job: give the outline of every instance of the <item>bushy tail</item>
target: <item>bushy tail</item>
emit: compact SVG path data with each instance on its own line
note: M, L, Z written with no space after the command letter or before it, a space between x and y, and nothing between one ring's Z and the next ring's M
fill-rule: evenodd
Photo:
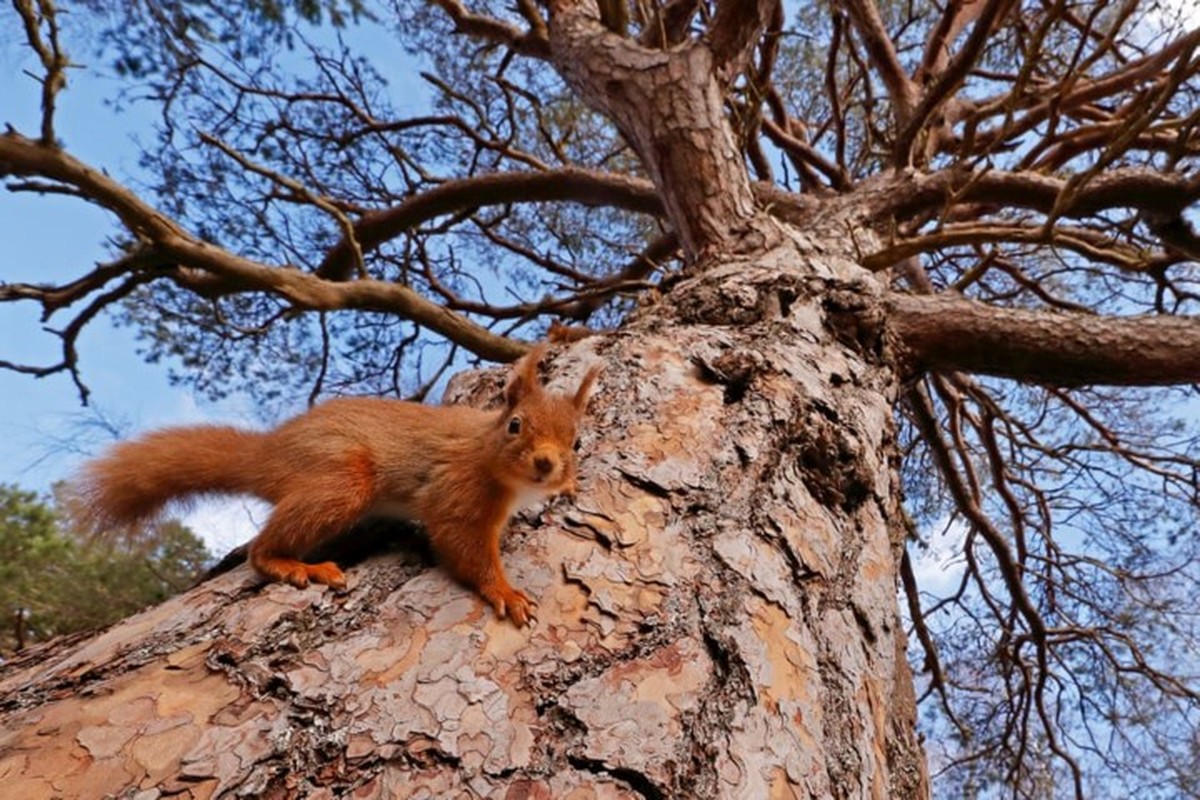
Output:
M200 494L255 494L263 465L261 453L266 435L230 427L198 426L166 429L114 446L108 453L85 466L74 488L78 507L74 512L80 522L93 531L103 531L147 521L156 515L168 501Z

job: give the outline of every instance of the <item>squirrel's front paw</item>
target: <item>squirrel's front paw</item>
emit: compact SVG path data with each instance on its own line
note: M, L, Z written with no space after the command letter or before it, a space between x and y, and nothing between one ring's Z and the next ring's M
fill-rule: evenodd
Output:
M536 606L535 602L525 593L510 586L501 586L480 592L492 605L498 618L508 617L519 627L524 627L533 616L533 610Z

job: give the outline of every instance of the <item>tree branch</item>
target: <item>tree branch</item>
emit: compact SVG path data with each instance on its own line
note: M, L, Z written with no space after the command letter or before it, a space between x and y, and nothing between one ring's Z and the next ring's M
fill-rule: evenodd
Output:
M725 111L726 88L711 49L693 42L665 51L648 49L605 29L574 0L552 0L550 24L553 63L564 79L587 105L611 118L634 150L658 191L670 223L679 236L685 259L692 264L705 262L708 257L778 239L779 234L755 205L744 160Z
M978 60L995 25L1007 14L1014 4L1014 0L988 0L975 23L967 42L944 70L934 76L936 80L924 93L911 115L903 124L894 148L893 161L898 166L907 165L911 160L913 146L922 127L961 85L970 70Z
M744 69L755 46L776 10L780 0L720 0L709 28L709 45L713 53L715 67L726 84L736 78Z
M42 86L42 116L40 141L44 144L51 144L55 141L54 128L54 112L58 92L66 86L66 68L71 64L59 44L59 31L55 7L50 0L39 0L36 11L31 0L13 0L13 4L22 21L30 48L37 54L45 72L44 77L38 79ZM43 39L39 29L44 22L47 29L48 42Z
M958 370L1056 386L1071 386L1087 384L1145 386L1200 382L1200 318L1159 316L1119 317L1066 313L1054 313L997 307L953 295L912 296L896 293L888 297L888 333L901 359L913 368L941 371Z
M1200 44L1200 28L1196 28L1142 58L1127 63L1107 74L1094 79L1073 76L1073 81L1067 88L1056 82L1047 84L1042 92L1030 92L1028 97L1014 98L1010 89L991 99L975 103L975 110L968 122L972 126L993 115L1000 116L1003 121L995 128L981 132L978 137L982 142L1013 141L1029 133L1051 116L1079 109L1123 92L1131 91L1141 83L1157 81L1162 71L1173 61Z
M936 25L931 28L926 40L922 60L915 74L916 83L923 84L931 77L942 73L950 56L950 47L965 27L977 18L984 5L984 0L950 0L946 5Z
M1150 272L1164 269L1181 259L1116 242L1110 235L1086 228L1069 226L1051 226L1048 231L1044 225L979 222L947 224L928 234L901 240L878 251L862 257L859 261L863 267L875 271L885 269L902 260L920 254L950 247L998 242L1010 242L1056 246L1073 251L1092 261L1108 263L1130 272Z
M1069 181L1055 176L1028 172L1009 172L998 170L974 172L952 168L927 175L903 173L886 177L873 190L874 196L869 213L877 220L904 219L939 208L949 203L992 203L1031 209L1048 213L1053 210L1059 197L1069 186ZM1059 216L1082 217L1113 208L1133 208L1163 214L1178 213L1200 198L1200 174L1189 176L1137 167L1111 169L1095 177L1072 194L1070 201L1058 209Z
M663 209L652 184L647 180L576 168L566 168L544 172L496 173L450 181L409 198L396 207L365 215L354 226L355 235L364 255L412 227L442 215L482 206L499 205L515 202L573 201L589 205L607 205L653 215L662 215ZM328 253L315 272L318 276L331 280L345 280L353 274L355 262L353 248L344 237Z
M895 108L898 121L902 123L907 122L918 99L918 88L905 72L901 64L893 42L885 27L874 0L844 0L839 4L845 8L866 49L872 65L887 89Z
M473 37L508 47L517 53L541 59L548 59L550 54L549 43L544 22L538 24L530 19L531 3L521 2L520 8L527 21L531 21L531 31L522 31L517 27L488 16L470 13L459 0L435 0L436 4L443 9L455 24L456 30Z
M237 256L199 239L183 229L178 223L140 199L130 190L104 174L79 161L61 148L42 145L12 131L0 135L0 175L38 176L76 187L84 197L116 214L130 232L150 243L158 254L184 268L172 277L182 285L203 283L203 279L187 270L197 270L245 291L261 291L273 294L304 310L357 309L389 312L429 328L485 359L511 362L527 349L525 345L497 335L470 320L432 302L406 286L378 280L360 280L349 283L332 282L292 267L267 265Z

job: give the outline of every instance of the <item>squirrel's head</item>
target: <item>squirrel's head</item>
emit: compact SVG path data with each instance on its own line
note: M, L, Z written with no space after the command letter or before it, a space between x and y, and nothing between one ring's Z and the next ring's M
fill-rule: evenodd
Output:
M547 348L539 344L515 365L505 388L505 410L499 420L500 456L499 475L505 484L523 498L532 500L574 491L576 478L575 455L577 424L584 411L599 368L592 366L572 395L547 392L539 380L538 369Z

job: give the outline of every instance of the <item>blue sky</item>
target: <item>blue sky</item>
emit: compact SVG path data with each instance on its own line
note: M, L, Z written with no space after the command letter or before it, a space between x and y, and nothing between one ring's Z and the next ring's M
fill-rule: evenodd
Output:
M70 474L87 455L102 447L106 440L80 427L87 414L68 375L58 374L39 379L0 369L0 482L42 492ZM78 342L83 379L91 390L90 405L131 433L165 425L212 420L252 423L247 402L237 396L216 405L196 398L192 393L170 386L165 364L147 364L139 358L133 333L101 318L84 330ZM110 215L77 199L0 191L0 280L15 282L55 282L80 274L106 255L103 242L116 231ZM70 152L126 181L137 174L135 133L146 136L153 119L150 108L137 106L117 114L104 104L119 88L101 67L72 71L67 92L61 93L56 128ZM0 125L7 124L28 135L37 133L40 117L39 86L22 71L37 65L20 43L17 27L6 24L0 30ZM0 304L0 359L45 364L59 360L59 338L42 330L39 307L32 303ZM261 520L261 508L248 517L243 503L199 506L187 519L218 551L237 544L253 532L255 519ZM52 327L61 327L71 318L61 313L47 322Z
M132 434L151 428L210 420L254 425L249 402L236 396L215 405L169 384L166 365L142 362L132 332L114 327L105 317L86 327L78 342L83 379L92 391L91 405ZM81 422L87 414L69 377L63 373L39 380L0 369L0 481L39 491L68 476L88 454L103 446L105 439L93 435L80 438ZM0 281L53 282L77 275L107 255L102 244L116 229L109 215L74 198L0 192ZM117 113L104 103L115 95L119 85L102 64L89 64L87 69L71 71L68 89L60 95L57 123L58 134L72 153L125 181L137 178L135 135L148 136L155 116L152 107L135 105ZM18 26L8 23L0 26L0 122L32 136L39 126L39 86L22 71L37 67ZM0 304L0 359L48 364L58 359L58 338L43 331L35 304ZM220 551L251 536L265 511L259 506L248 512L243 503L204 506L186 519ZM412 67L385 30L369 25L345 31L360 45L388 55L382 62L394 65L393 88L405 96L392 98L401 107L417 106L421 83L411 79ZM1190 15L1192 25L1200 18L1200 9L1189 0L1168 0L1167 5ZM68 31L64 45L76 60L83 60L84 42L72 40ZM71 317L61 314L48 321L51 326L63 326ZM4 11L0 19L9 20L12 11Z
M213 404L169 384L166 365L142 362L132 331L116 328L104 317L86 328L78 342L83 378L90 388L92 405L132 434L161 426L213 421L255 424L249 402L238 396ZM0 369L0 482L40 491L65 478L105 442L95 436L76 440L85 414L69 376L61 374L39 380ZM117 230L108 214L73 198L0 192L0 281L56 282L79 274L107 255L102 243ZM137 176L135 134L148 135L154 116L152 108L135 106L115 114L103 101L114 96L119 86L99 64L72 73L69 88L59 97L58 133L73 154L127 182ZM0 12L0 125L9 124L25 134L34 134L39 124L39 86L21 71L35 67L16 26L8 23L12 11ZM263 505L240 500L202 504L186 515L184 520L219 554L251 537L268 513ZM41 331L40 309L32 304L0 304L0 359L49 363L58 360L58 338ZM928 550L916 553L914 565L921 586L936 593L949 590L961 579L963 526L955 523L930 532ZM1191 0L1168 0L1192 14L1192 25L1200 18L1200 7ZM396 76L395 85L410 92L418 82L408 76ZM51 326L65 324L71 317L62 315L49 320ZM404 64L398 52L390 56L392 64ZM358 32L376 38L380 30ZM386 46L379 38L372 39L376 47Z
M86 410L70 377L64 373L38 379L0 369L0 481L44 493L54 482L68 478L89 455L96 455L111 439L84 424L95 409L118 425L126 436L164 426L210 421L255 426L260 424L247 397L235 395L216 404L170 384L167 364L147 364L137 354L139 347L132 331L117 327L104 316L87 326L77 341L82 377L92 393ZM111 215L75 198L0 191L0 282L57 282L77 276L108 256L104 242L118 230ZM88 37L70 35L80 20L66 19L62 45L72 59L86 66L69 72L68 88L59 95L55 126L59 137L71 154L137 188L137 137L150 138L157 110L149 104L124 103L119 113L106 104L122 86L103 62L88 60ZM40 86L24 71L40 72L18 25L11 24L11 10L4 10L0 27L0 125L9 124L25 135L36 136L40 125ZM43 331L39 306L32 303L0 303L0 360L44 365L59 361L59 338ZM259 503L236 500L199 504L183 518L219 553L250 538L265 518L267 508ZM340 32L357 47L383 56L377 61L393 66L392 101L396 107L410 112L425 105L428 94L423 82L412 79L417 68L385 27L366 23ZM48 320L48 326L61 328L71 320L69 308ZM335 32L328 27L308 32L317 41L332 40ZM297 60L297 72L308 66Z
M85 329L79 340L81 375L91 391L90 404L130 435L161 426L211 421L255 425L248 401L237 396L215 404L169 384L165 364L148 364L137 356L138 345L131 331L116 327L103 317ZM0 482L40 491L69 476L87 456L98 452L110 440L95 432L73 442L88 415L68 374L38 379L0 369ZM117 230L108 214L75 198L0 192L0 281L63 281L107 256L102 243ZM104 104L120 87L99 65L72 74L69 88L61 97L57 116L59 135L72 153L126 181L138 175L136 135L147 136L154 121L152 108L137 105L116 114ZM9 123L25 134L34 134L39 126L39 88L22 70L37 66L18 42L0 32L0 124ZM52 363L59 358L58 338L42 331L39 306L19 303L0 305L0 359ZM185 520L220 553L252 537L268 510L258 503L237 500L207 502L185 516ZM927 579L943 580L959 571L930 558ZM51 327L66 324L70 316L60 315L50 319ZM957 529L949 538L955 541L962 535Z
M102 242L114 229L108 214L74 198L0 192L0 275L6 281L54 282L78 274L105 255ZM45 433L63 431L82 409L69 377L57 374L40 380L0 370L0 481L21 483L39 489L58 477L66 465L60 457L45 458ZM159 408L185 402L183 395L169 388L163 368L142 363L135 355L131 336L103 321L84 330L80 343L84 373L98 407L135 421ZM128 174L135 159L130 133L140 123L141 114L114 114L103 106L103 96L114 86L90 72L74 72L60 108L58 127L66 145L76 154L117 174ZM38 85L22 71L35 66L13 42L6 40L0 44L0 121L28 134L37 131L39 111ZM41 330L40 308L30 302L0 305L0 358L49 364L58 358L58 338ZM61 325L70 318L60 315L49 320L49 325Z

